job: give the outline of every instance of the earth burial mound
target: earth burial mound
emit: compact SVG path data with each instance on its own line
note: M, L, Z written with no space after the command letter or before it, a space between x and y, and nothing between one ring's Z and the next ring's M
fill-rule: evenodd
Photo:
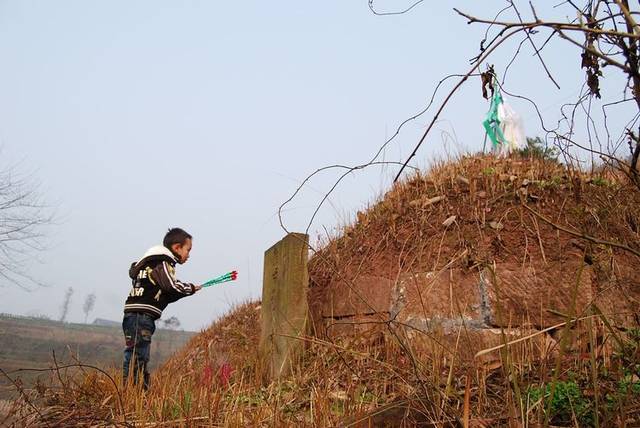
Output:
M427 174L419 173L392 188L382 199L357 215L357 222L346 227L341 236L329 240L310 262L312 328L316 335L329 338L379 332L394 328L428 341L435 334L456 338L463 331L457 347L466 357L505 341L504 332L514 338L542 331L549 333L537 335L539 356L544 356L564 321L600 311L618 328L635 327L640 284L637 273L640 213L640 191L625 180L603 170L597 175L584 174L549 160L474 156L434 166Z

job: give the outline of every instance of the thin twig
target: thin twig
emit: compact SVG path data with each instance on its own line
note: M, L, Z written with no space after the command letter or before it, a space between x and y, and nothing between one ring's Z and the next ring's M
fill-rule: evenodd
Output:
M556 229L563 231L577 237L593 242L597 244L605 245L621 249L630 252L640 258L640 252L626 245L593 237L567 228L562 226L555 223L536 211L531 208L525 204L522 204L523 207L532 213L536 216Z

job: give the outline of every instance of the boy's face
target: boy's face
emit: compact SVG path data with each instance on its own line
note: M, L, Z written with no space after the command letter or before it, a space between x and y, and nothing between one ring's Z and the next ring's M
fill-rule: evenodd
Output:
M192 246L192 239L187 239L184 243L180 244L173 244L171 247L172 252L176 255L180 264L184 264L188 260Z

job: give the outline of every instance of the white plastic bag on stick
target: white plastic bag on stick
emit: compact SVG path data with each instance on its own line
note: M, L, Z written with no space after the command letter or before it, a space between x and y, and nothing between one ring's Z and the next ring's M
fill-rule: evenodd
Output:
M526 146L526 141L523 122L517 112L504 100L498 107L497 114L504 137L506 141L500 146L500 156L506 156L515 150Z

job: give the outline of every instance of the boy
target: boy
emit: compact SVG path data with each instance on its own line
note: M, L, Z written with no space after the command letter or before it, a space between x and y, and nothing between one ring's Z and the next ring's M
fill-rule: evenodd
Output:
M138 382L139 373L143 372L143 385L145 390L149 389L150 379L147 367L150 356L151 338L155 330L155 320L159 319L168 304L190 295L201 289L201 286L180 282L175 277L175 263L183 264L188 260L192 245L192 236L182 229L178 228L171 228L165 235L162 246L158 245L150 248L138 262L132 263L129 273L133 286L126 301L124 308L123 330L125 338L126 346L124 353L123 376L125 385L128 377L130 365L133 358L133 380L134 384Z

